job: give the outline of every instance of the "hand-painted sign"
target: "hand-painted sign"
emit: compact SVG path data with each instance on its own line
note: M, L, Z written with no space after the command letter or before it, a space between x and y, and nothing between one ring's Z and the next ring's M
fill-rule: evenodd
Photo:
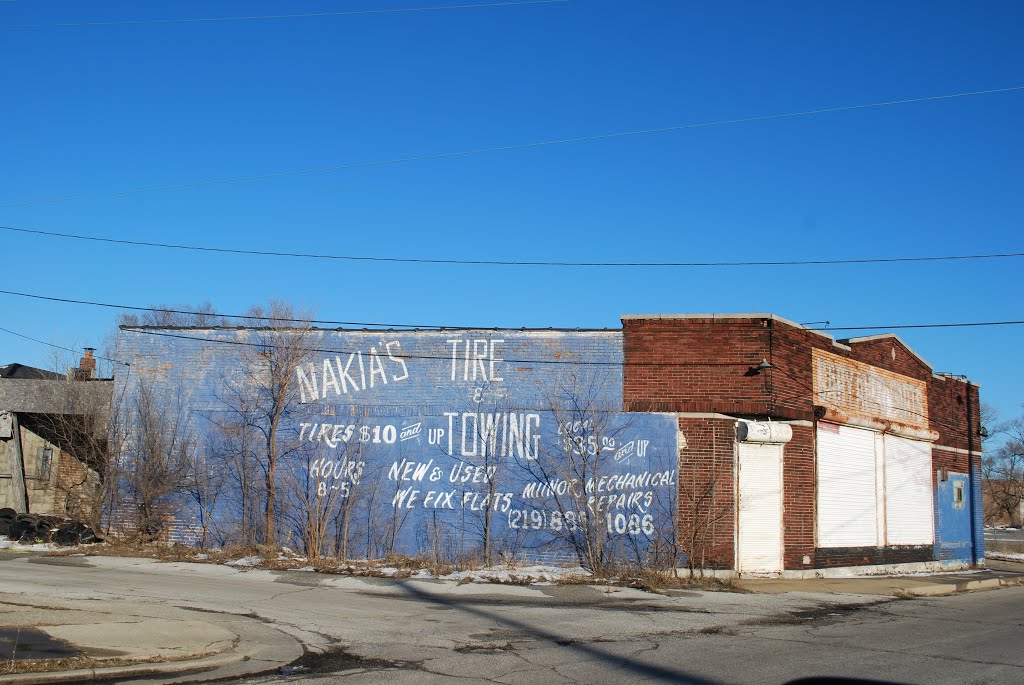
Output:
M893 421L916 428L928 429L927 385L922 381L813 348L812 353L814 400L815 404L858 417Z
M294 403L284 415L277 436L288 461L282 472L283 516L290 517L296 530L322 519L349 556L381 556L389 553L434 554L454 558L479 552L536 558L573 559L584 546L603 545L604 552L642 556L674 537L678 463L676 419L671 415L622 413L622 336L618 331L313 331L302 334L308 353L294 369ZM274 332L243 329L194 329L163 336L160 329L123 329L119 353L133 362L123 395L129 398L140 382L156 386L169 396L182 389L193 415L207 417L206 431L236 403L260 404L261 399L252 381L259 375L260 351L273 346Z

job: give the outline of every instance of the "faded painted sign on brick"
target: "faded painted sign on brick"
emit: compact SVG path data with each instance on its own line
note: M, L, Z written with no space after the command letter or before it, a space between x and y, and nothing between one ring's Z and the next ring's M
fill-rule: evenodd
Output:
M922 381L814 348L812 355L814 403L853 416L891 421L917 428L928 429L927 385Z

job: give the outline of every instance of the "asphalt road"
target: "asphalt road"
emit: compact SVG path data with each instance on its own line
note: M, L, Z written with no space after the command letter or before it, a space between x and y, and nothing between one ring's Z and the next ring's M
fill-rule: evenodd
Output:
M70 557L0 559L0 590L32 596L97 600L112 604L125 599L255 616L303 640L310 653L290 671L247 679L246 683L320 683L343 679L347 683L618 683L644 681L687 683L784 683L800 678L830 676L904 683L1024 683L1024 587L941 598L879 601L878 597L794 593L774 595L681 591L665 597L629 590L613 591L583 586L524 587L340 578L300 572L276 573L191 564L159 564L146 560Z

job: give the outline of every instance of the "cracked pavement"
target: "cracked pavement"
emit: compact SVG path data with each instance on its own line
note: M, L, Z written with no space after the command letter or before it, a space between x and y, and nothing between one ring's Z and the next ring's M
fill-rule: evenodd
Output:
M0 561L0 588L33 599L94 599L112 608L123 599L256 617L297 638L306 646L307 656L280 672L236 681L250 683L321 683L342 679L351 683L613 683L645 681L687 683L786 682L800 677L839 676L908 683L1024 683L1024 654L1019 647L1024 625L1024 587L938 598L901 600L873 596L805 593L749 594L679 590L662 596L631 589L585 586L520 586L341 577L299 572L246 571L220 566L99 557L50 558L34 557Z

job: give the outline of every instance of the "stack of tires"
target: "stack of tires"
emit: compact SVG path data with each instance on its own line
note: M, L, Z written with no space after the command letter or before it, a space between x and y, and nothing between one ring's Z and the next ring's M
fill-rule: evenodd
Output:
M16 514L9 526L7 537L20 542L30 544L41 542L46 542L52 529L52 522L46 518L30 514Z
M91 527L86 524L78 522L69 522L55 517L30 514L20 514L10 508L2 508L0 512L0 538L5 538L26 544L49 542L64 546L95 543L102 541Z
M80 544L90 544L100 541L91 527L83 523L65 523L57 528L52 537L52 541L58 545L67 546L72 546Z
M9 508L2 508L0 511L0 538L7 538L9 535L11 526L14 522L17 515L16 510Z

